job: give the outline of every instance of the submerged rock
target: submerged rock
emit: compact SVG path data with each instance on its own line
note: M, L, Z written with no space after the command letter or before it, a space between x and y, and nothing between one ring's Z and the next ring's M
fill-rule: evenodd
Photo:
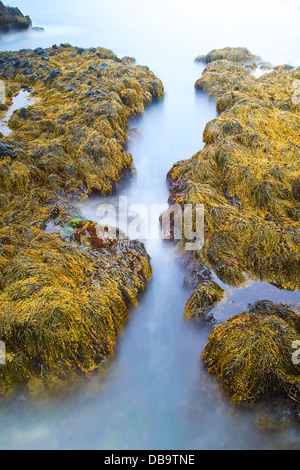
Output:
M0 395L9 396L21 391L37 395L62 389L98 374L106 360L113 357L117 339L128 316L129 309L138 302L138 295L146 287L152 273L149 257L142 243L122 237L117 230L115 238L105 237L106 231L98 230L93 222L81 220L73 207L74 203L95 193L103 195L112 193L126 173L133 167L131 155L126 151L129 117L142 112L149 103L163 95L163 85L148 68L134 65L118 58L113 52L103 48L86 49L82 50L67 44L41 50L0 53L0 60L7 77L5 80L8 106L21 87L27 87L38 100L30 107L15 112L8 123L13 132L0 143L0 337L6 346L6 366L0 368ZM134 90L134 100L124 100L123 90ZM88 77L84 71L93 65L97 70L105 62L104 72L91 71ZM85 96L92 86L99 91L96 95ZM47 66L41 66L38 58L47 57ZM22 75L28 67L32 70L33 76ZM67 91L72 82L74 91Z
M44 28L43 27L36 26L32 27L32 29L33 31L44 32Z
M299 350L300 338L300 319L298 314L293 310L285 305L277 304L264 300L256 303L247 311L231 317L225 322L217 326L211 333L202 355L202 359L209 372L215 375L234 402L238 404L247 403L256 403L263 400L278 398L289 400L291 404L296 403L300 404L300 374L299 361L295 359L295 343Z

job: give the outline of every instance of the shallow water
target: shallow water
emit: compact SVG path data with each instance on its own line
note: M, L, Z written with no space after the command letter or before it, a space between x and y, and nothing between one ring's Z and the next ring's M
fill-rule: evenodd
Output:
M153 276L148 288L140 297L139 306L133 311L120 339L110 375L101 387L81 391L73 397L56 401L52 404L33 405L20 398L16 403L0 408L0 449L187 449L231 449L297 447L300 435L297 429L274 436L258 432L254 424L255 414L248 412L238 412L227 400L201 365L200 357L211 328L183 319L183 310L191 291L183 286L183 280L186 273L173 246L158 239L144 240L151 259ZM144 115L131 120L130 126L139 130L130 138L128 150L132 153L137 174L119 194L127 197L128 206L142 203L150 215L151 204L166 204L168 197L166 174L176 161L190 157L203 146L202 133L206 122L216 116L215 103L203 93L194 91L194 82L200 76L203 66L193 61L196 56L216 47L232 45L247 47L275 65L285 61L300 66L298 2L266 1L243 2L229 1L200 2L152 1L150 6L137 0L101 2L86 1L84 10L80 1L52 2L48 9L37 1L21 0L17 4L24 14L30 14L34 24L45 27L45 33L31 32L8 37L0 42L0 49L32 48L68 42L78 46L103 46L111 49L120 56L127 55L135 56L138 62L149 66L164 83L166 94L163 100L150 106ZM273 286L250 280L242 289L227 288L226 298L212 311L218 323L245 309L250 304L261 298L289 303L299 310L300 294L296 292L283 292ZM103 199L95 199L79 206L82 216L97 220L97 208ZM117 204L119 195L104 201ZM157 228L159 219L151 218L150 222ZM278 27L283 33L278 39Z
M27 107L34 104L36 100L32 98L29 91L22 88L17 95L13 98L13 102L7 111L4 117L0 119L0 132L5 136L11 135L12 131L9 127L9 121L12 116L14 112L24 107Z

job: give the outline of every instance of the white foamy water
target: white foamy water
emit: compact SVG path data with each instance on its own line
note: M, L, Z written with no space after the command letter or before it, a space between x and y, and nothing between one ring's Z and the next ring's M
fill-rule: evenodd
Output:
M171 246L158 240L146 240L146 246L151 258L153 277L148 289L141 296L138 308L134 309L119 341L112 372L104 386L90 391L83 390L71 399L61 399L52 404L33 405L21 400L1 409L0 448L5 449L245 449L265 449L298 447L299 435L297 429L274 436L258 432L254 422L254 414L235 410L202 367L199 359L211 329L183 319L184 308L191 291L183 286L185 271ZM203 146L202 133L206 122L216 117L214 101L208 100L205 94L194 90L194 83L203 70L203 65L193 62L196 56L225 46L243 46L275 65L285 63L300 66L299 33L300 6L298 1L257 1L248 2L215 0L210 2L153 0L150 4L136 0L85 1L71 0L46 2L19 0L18 7L32 18L34 25L45 27L45 32L29 32L3 38L0 44L0 50L45 47L66 42L82 47L101 46L111 49L119 56L135 56L138 63L148 65L164 83L166 95L163 100L150 106L144 115L131 120L130 125L139 130L139 134L130 140L129 145L137 171L136 177L122 192L131 204L139 203L149 208L151 204L165 204L168 197L166 174L176 161L190 157ZM221 321L247 308L248 303L264 298L278 302L285 301L297 308L300 304L300 294L296 292L283 292L273 286L249 280L243 289L228 289L226 299L214 309L216 320ZM96 212L100 199L80 206L83 216L97 221Z

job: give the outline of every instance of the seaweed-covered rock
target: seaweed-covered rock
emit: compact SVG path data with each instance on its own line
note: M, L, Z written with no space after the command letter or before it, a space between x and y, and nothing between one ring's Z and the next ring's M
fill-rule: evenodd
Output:
M32 22L29 16L24 16L22 12L16 7L5 6L0 0L0 33L6 33L10 31L20 31L28 29L32 26Z
M3 139L0 146L0 336L6 347L6 366L0 369L0 395L11 395L20 390L36 394L60 390L69 385L74 385L100 371L107 359L112 358L118 336L128 317L128 310L137 303L139 292L145 288L152 275L150 260L143 245L136 240L129 240L116 231L115 238L106 237L106 232L92 222L81 220L73 204L94 194L106 195L116 190L120 182L133 167L131 155L126 151L129 116L143 112L146 106L163 95L163 85L147 67L132 65L130 61L120 59L111 51L103 48L81 49L65 44L41 50L0 53L0 58L5 76L7 107L21 88L27 87L36 99L34 105L14 113L9 122L12 133ZM32 76L22 74L28 67L33 71ZM40 62L41 57L45 58L46 64Z
M75 384L83 377L91 377L101 366L104 359L113 356L117 338L127 317L130 305L137 303L138 294L146 285L151 276L151 268L149 258L142 244L125 239L121 241L98 238L94 224L88 221L76 221L65 229L57 225L57 235L42 232L34 227L22 234L26 244L12 234L1 234L1 300L0 336L6 343L6 366L1 368L0 394L6 396L12 395L21 388L35 394L58 391L63 387Z
M62 45L43 50L43 54L47 57L47 65L42 67L37 54L27 50L14 53L0 53L6 59L2 67L8 78L4 80L9 94L16 94L16 90L11 90L12 85L27 86L38 99L34 107L28 107L25 120L22 111L15 112L8 125L14 131L9 140L17 140L20 144L25 141L28 148L27 157L29 165L37 167L41 157L48 158L48 168L44 167L43 178L58 172L60 191L64 191L66 196L80 193L84 198L93 193L108 194L115 190L121 177L132 171L133 167L131 155L125 150L128 136L128 117L143 112L146 106L163 95L163 85L147 67L135 65L117 58L113 52L103 48L84 49L84 53L78 53L78 49L69 45ZM49 142L63 148L65 153L59 169L52 167L53 153L49 148ZM69 165L74 165L75 171L71 176L68 170ZM20 67L15 67L16 59L22 63ZM31 69L32 74L23 74L26 69ZM90 65L97 71L89 70ZM7 95L8 102L11 97Z
M221 49L215 49L210 52L206 55L201 55L197 56L195 60L206 63L210 63L215 61L224 59L235 62L251 62L257 59L257 56L254 56L247 48L239 47L233 48L235 47L228 47Z
M199 284L193 292L189 299L185 308L185 316L188 318L198 318L207 319L209 318L208 314L213 307L222 299L225 293L224 291L215 281L209 280L210 281L205 281Z
M275 304L269 301L259 301L247 311L231 317L225 322L217 326L211 333L202 355L203 361L209 372L215 375L236 404L251 403L274 398L288 399L292 402L300 403L300 372L298 361L293 360L294 344L300 344L300 322L299 315L293 310L285 305Z
M300 177L298 177L292 184L292 193L294 198L299 202L300 200Z
M216 99L216 107L220 114L205 126L204 135L205 147L189 159L176 163L168 174L171 204L203 204L205 212L205 245L197 255L208 267L212 268L222 281L230 285L240 285L244 283L247 275L283 288L294 290L300 288L300 270L299 191L300 159L300 140L299 136L300 116L299 106L293 103L294 82L300 78L300 71L284 67L257 78L253 76L238 48L236 58L225 49L222 53L210 54L213 58L204 70L200 79L195 83L195 87L204 91Z

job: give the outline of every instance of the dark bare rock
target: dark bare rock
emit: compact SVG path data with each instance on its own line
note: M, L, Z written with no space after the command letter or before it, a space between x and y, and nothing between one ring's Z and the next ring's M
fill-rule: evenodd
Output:
M209 268L204 264L195 263L191 263L189 267L188 266L188 271L184 279L184 283L186 286L196 288L199 283L203 282L210 281L212 277Z
M22 12L16 7L12 7L6 6L0 1L0 33L7 33L13 31L21 31L26 30L32 27L32 22L30 16L24 16Z
M13 147L9 145L7 145L3 142L1 140L0 145L0 155L1 157L7 155L11 157L11 158L15 158L17 156L15 152L13 151Z

